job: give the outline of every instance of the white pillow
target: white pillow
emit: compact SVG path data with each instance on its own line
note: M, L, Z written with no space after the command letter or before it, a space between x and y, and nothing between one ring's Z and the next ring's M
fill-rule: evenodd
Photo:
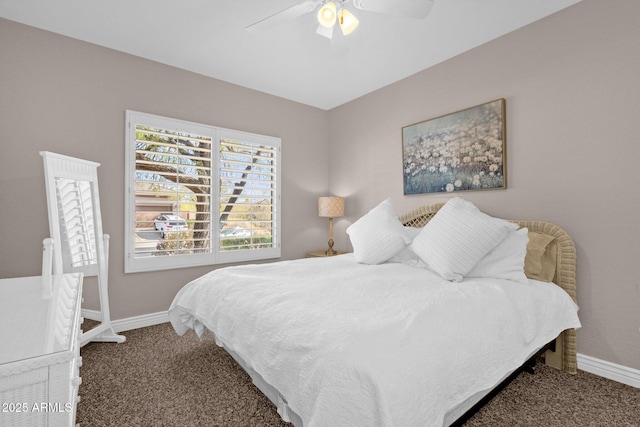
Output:
M425 226L418 236L413 240L412 249L428 267L445 279L458 282L488 253L500 243L510 231L516 230L518 226L505 220L492 217L479 211L475 205L458 197L449 200Z
M528 228L522 228L518 230L509 232L503 241L500 243L477 263L465 276L475 278L479 277L505 279L525 284L527 284L528 280L524 272L524 263L527 250L528 239Z
M367 264L381 264L397 254L410 244L411 240L404 227L395 214L390 198L388 198L347 228L346 232L349 236L354 250L354 256L357 262Z

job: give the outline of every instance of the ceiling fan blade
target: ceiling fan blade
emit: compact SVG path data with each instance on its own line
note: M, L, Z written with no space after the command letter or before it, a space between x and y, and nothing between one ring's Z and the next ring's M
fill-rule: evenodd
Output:
M358 9L403 17L422 19L428 15L434 4L434 0L353 0L354 6Z
M306 0L302 2L280 11L254 23L246 27L246 30L254 32L261 32L289 21L312 11L317 7L321 0Z

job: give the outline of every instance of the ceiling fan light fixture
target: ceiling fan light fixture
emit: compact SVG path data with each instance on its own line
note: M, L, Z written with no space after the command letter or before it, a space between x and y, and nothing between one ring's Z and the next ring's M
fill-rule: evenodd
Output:
M316 34L320 35L329 39L332 39L333 37L334 26L329 27L325 27L321 25L318 25L316 32Z
M359 24L359 20L350 12L346 9L342 8L338 15L339 22L342 32L345 36L350 34L357 28Z
M319 24L324 27L328 28L332 27L335 23L337 14L337 8L335 2L329 1L323 5L319 11L317 16Z

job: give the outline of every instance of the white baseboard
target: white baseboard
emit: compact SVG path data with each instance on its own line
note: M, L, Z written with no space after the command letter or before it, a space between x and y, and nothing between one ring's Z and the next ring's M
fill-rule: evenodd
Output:
M113 329L117 333L119 333L134 329L146 327L168 322L169 320L167 311L153 313L116 320L112 320L111 324ZM82 316L88 319L97 321L101 321L101 314L99 310L82 309Z
M577 354L578 369L637 388L640 388L640 370L628 367L581 354Z
M97 310L86 309L82 308L84 309L81 309L81 316L87 319L93 320L96 321L101 321L101 312Z

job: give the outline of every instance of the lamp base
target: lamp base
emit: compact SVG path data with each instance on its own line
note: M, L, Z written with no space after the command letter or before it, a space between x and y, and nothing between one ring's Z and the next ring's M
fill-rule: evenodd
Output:
M325 254L330 256L332 255L336 255L337 253L333 248L334 243L333 239L330 238L328 242L329 248L329 249L325 251Z

